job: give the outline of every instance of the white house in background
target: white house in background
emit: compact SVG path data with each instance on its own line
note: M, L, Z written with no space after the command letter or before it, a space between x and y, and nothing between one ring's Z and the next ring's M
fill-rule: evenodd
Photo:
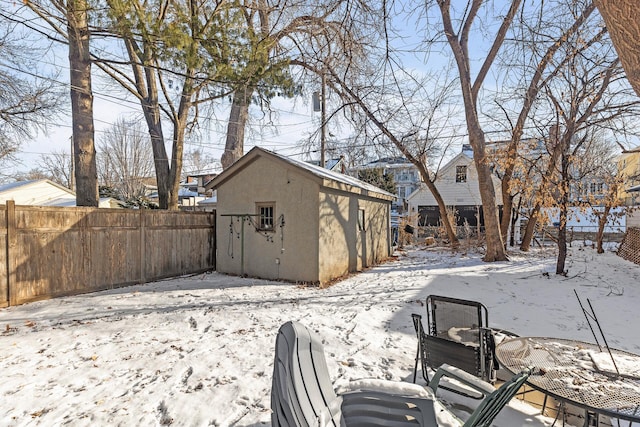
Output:
M5 204L7 200L13 200L16 205L49 206L62 207L72 207L76 206L76 194L71 190L61 185L46 179L41 180L19 181L3 185L0 185L0 204ZM112 198L101 198L99 202L99 207L104 208L121 208L120 202Z
M480 225L484 225L481 196L479 190L477 171L473 159L473 153L464 145L463 150L446 164L438 173L435 184L447 206L453 209L456 216L456 222L458 226L464 225L465 221L471 226L477 226L480 217ZM426 226L438 226L440 222L440 214L438 206L430 190L422 183L420 187L407 197L410 216L417 218L417 225ZM499 179L492 175L496 197L496 202L501 212L502 202Z

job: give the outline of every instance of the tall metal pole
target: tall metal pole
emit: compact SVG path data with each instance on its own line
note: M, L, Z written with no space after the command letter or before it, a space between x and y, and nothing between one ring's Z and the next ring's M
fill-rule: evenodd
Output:
M322 75L321 92L321 131L320 162L320 167L325 168L325 153L326 133L325 129L326 119L326 82L325 74L323 71Z

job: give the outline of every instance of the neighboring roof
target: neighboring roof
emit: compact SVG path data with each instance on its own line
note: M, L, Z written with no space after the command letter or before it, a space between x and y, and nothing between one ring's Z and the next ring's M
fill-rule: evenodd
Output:
M424 182L420 182L420 184L416 187L417 188L408 195L404 198L408 201L412 200L415 196L423 191L428 190L428 189L425 183Z
M213 196L197 202L197 204L201 206L208 205L213 205L217 204L217 195L213 195Z
M20 188L24 189L32 186L44 183L65 191L74 195L73 191L61 185L47 179L38 179L36 180L17 181L10 183L0 185L0 193L2 193L16 189Z
M634 148L633 149L625 150L622 151L623 154L632 153L640 153L640 146Z
M3 203L7 200L14 200L16 204L21 205L54 206L68 206L71 201L75 206L76 197L75 193L71 190L50 180L42 179L41 180L19 181L0 186L0 203Z
M178 188L178 196L181 197L195 197L199 196L198 192L196 190L195 192L190 190L189 189L182 186Z
M438 172L438 175L442 175L446 171L454 166L458 166L461 159L468 165L473 160L473 156L472 152L466 151L462 151L455 156L444 165L441 168Z
M76 194L71 190L50 180L44 179L39 180L18 181L0 186L0 203L4 203L8 200L13 200L18 205L44 206L65 207L76 207ZM112 198L100 198L99 203L99 207L115 207L120 205L120 202Z
M344 174L326 169L309 163L285 157L259 147L255 147L237 161L230 167L224 171L205 186L205 189L216 188L254 161L259 157L265 157L288 164L297 168L304 173L308 174L320 179L351 187L348 191L355 192L354 189L358 189L367 193L371 196L388 200L394 200L396 196L373 185Z
M333 170L339 172L341 172L342 167L345 165L343 156L339 158L325 160L325 168L329 170ZM310 160L306 162L312 164L320 167L320 160Z
M394 164L407 164L411 162L407 159L403 157L386 157L388 158L383 158L370 162L365 165L365 167L369 167L374 166L381 164L385 164L389 165Z
M340 163L342 159L340 158L336 159L330 159L326 161L326 169L333 170L335 170L335 167Z

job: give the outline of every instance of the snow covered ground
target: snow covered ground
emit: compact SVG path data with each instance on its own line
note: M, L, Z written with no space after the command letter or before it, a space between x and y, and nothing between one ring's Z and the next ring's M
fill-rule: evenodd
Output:
M329 368L335 383L364 377L411 381L416 345L410 313L424 313L423 301L429 293L482 301L488 308L490 326L508 329L522 335L594 340L573 292L575 288L584 302L589 297L611 346L640 354L640 267L623 260L611 252L598 256L592 248L573 247L569 256L567 277L555 275L555 251L548 249L512 254L510 262L482 263L480 253L451 253L444 249L413 248L398 254L397 259L348 278L324 290L285 283L227 276L213 273L0 309L0 426L42 425L203 426L257 426L270 424L270 392L274 342L278 327L287 320L300 320L323 337ZM541 417L533 407L514 401L495 422L502 427L551 425L552 419Z

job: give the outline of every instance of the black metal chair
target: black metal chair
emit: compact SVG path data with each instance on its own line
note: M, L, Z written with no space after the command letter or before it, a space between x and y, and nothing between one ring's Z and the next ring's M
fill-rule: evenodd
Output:
M416 382L418 365L421 364L422 376L428 385L430 381L428 372L429 368L436 369L444 364L454 366L487 382L495 383L498 363L495 357L495 342L493 332L488 326L488 310L483 304L473 301L433 295L426 298L427 328L423 327L421 314L412 314L414 326L418 339L418 344L415 362L413 383Z

